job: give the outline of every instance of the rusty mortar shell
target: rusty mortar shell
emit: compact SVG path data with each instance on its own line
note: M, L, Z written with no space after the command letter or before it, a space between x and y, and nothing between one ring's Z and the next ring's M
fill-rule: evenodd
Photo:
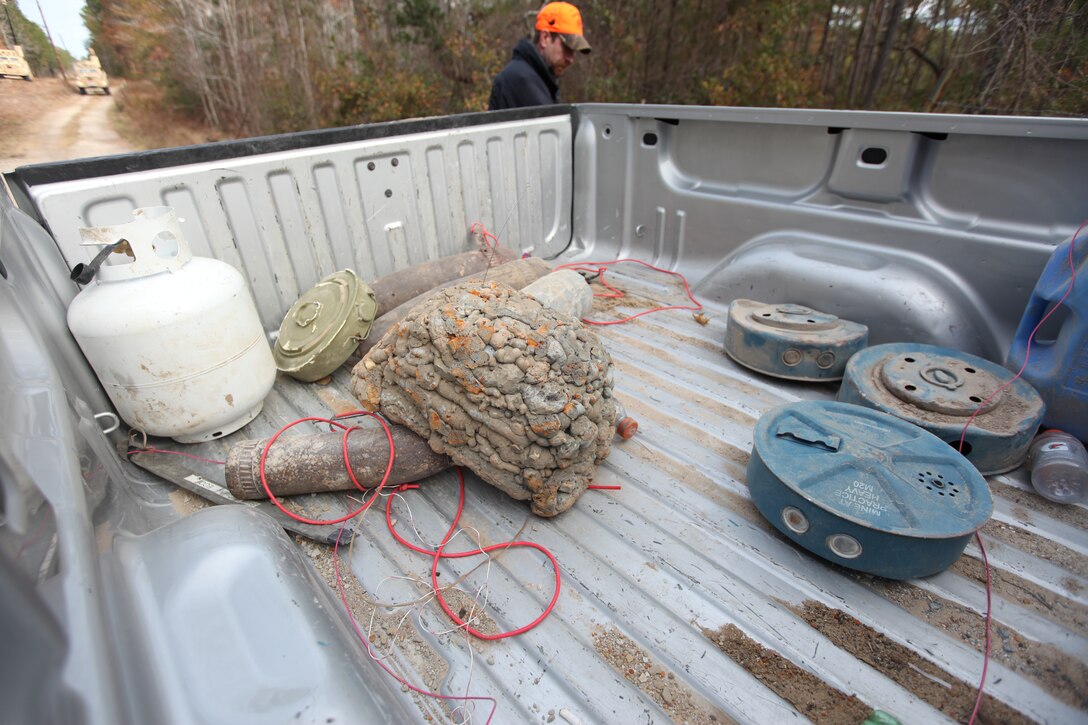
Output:
M345 469L343 449L343 431L324 434L282 436L270 447L265 463L265 476L273 495L282 496L350 490L355 488ZM406 427L390 424L396 452L394 464L386 485L395 485L417 481L448 468L453 462L446 456L435 453L425 441ZM232 446L228 454L225 470L227 487L235 498L246 500L268 498L260 478L260 461L268 439L244 440ZM379 427L353 430L348 438L348 456L356 478L363 487L372 488L379 485L388 465L389 445L385 431Z
M417 305L426 300L439 290L467 281L492 281L501 282L519 290L549 273L552 269L547 262L539 258L531 257L523 259L518 259L495 266L484 272L473 273L451 282L441 284L390 309L379 308L380 316L374 321L367 339L361 342L358 348L349 359L350 364L354 364L379 342L386 332L407 316Z
M518 252L502 247L489 250L474 250L415 265L389 274L371 281L370 288L374 291L380 315L415 297L428 294L434 289L470 275L479 274L490 268L518 259Z

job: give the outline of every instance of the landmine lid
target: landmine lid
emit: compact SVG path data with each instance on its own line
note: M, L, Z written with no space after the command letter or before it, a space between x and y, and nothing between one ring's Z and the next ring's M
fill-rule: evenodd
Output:
M763 415L755 428L753 452L748 469L748 483L754 502L767 519L786 535L814 553L848 567L892 578L923 576L947 568L962 552L970 536L988 520L994 506L986 482L970 462L937 437L914 425L890 415L864 407L832 401L804 401L780 406Z
M374 292L356 276L353 270L345 269L323 278L317 285L301 295L288 312L281 325L274 351L277 368L301 380L313 381L329 375L348 358L360 340L366 339L377 312L377 304Z
M985 475L1000 473L1017 467L1026 456L1032 439L1044 416L1045 406L1041 397L1031 385L1001 366L977 356L948 348L917 343L892 343L868 348L855 355L847 365L837 400L862 405L894 415L922 427L958 449L962 434L964 441L962 452ZM970 419L965 436L962 432Z

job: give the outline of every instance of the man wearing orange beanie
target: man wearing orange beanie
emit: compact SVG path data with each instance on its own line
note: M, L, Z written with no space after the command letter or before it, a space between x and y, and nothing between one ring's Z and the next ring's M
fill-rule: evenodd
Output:
M549 2L537 14L533 40L522 38L513 50L512 58L494 80L490 97L489 110L497 110L529 106L558 104L558 79L569 66L573 64L576 52L588 54L591 49L583 34L582 18L577 8L567 2Z

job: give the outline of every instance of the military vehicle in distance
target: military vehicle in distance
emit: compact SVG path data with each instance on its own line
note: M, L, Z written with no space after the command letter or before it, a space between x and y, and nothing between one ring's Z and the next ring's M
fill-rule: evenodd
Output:
M109 80L98 59L93 49L90 49L88 60L76 61L73 68L76 84L80 94L84 95L93 90L99 90L110 96Z
M11 48L0 48L0 77L17 77L27 81L33 81L33 76L29 65L26 60L21 46L17 45Z

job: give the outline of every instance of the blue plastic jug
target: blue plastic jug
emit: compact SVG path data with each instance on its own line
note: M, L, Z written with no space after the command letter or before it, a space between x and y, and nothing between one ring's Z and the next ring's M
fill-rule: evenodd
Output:
M1053 252L1036 285L1017 330L1006 361L1006 367L1016 372L1023 366L1029 336L1050 307L1057 304L1068 288L1071 279L1070 246L1075 242L1073 263L1075 267L1076 277L1074 288L1062 304L1064 310L1056 309L1053 315L1064 316L1058 334L1052 339L1040 340L1038 333L1033 341L1028 362L1023 375L1041 394L1047 406L1044 422L1045 427L1063 430L1084 441L1088 441L1088 235L1082 235L1058 246Z

